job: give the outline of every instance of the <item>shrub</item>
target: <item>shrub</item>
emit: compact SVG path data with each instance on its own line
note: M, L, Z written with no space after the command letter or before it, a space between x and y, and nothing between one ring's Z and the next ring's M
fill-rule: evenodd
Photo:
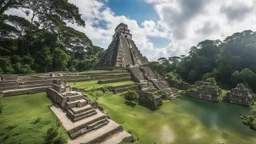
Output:
M0 95L0 113L2 113L3 107L1 100L2 99L2 95Z
M53 140L53 144L66 144L67 142L66 138L62 135L60 135Z
M133 90L131 90L127 91L124 95L126 100L133 101L137 101L139 96L137 92Z
M1 112L2 114L3 106L0 102L0 114Z
M48 129L45 137L45 144L49 144L53 143L53 140L56 139L54 138L58 136L58 129L56 127L52 127Z
M104 93L101 91L95 91L94 94L96 97L99 97L103 95Z
M208 78L204 81L209 82L213 85L217 85L217 83L214 77L209 77L211 78Z
M181 78L178 74L172 72L168 72L170 73L167 73L166 77L167 77L168 82L172 84L172 83L177 84L178 83L182 83L183 82Z

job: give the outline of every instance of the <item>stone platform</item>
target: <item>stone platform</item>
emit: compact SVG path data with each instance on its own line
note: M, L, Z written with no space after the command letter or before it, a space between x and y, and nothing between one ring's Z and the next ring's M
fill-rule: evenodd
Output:
M120 143L125 140L130 138L132 136L128 132L124 131L122 127L121 126L110 119L108 119L109 123L105 125L98 129L91 131L80 136L74 139L69 139L68 142L70 144L90 143L97 143L112 144L116 144ZM50 108L54 114L58 117L62 124L64 128L68 131L69 131L83 124L88 123L105 115L97 109L95 109L97 113L98 114L83 119L76 122L74 122L69 118L67 117L66 113L60 106L56 105L51 105Z

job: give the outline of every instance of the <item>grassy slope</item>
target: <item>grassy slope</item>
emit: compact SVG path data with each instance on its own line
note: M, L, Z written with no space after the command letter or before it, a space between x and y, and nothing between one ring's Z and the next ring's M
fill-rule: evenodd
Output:
M48 107L52 102L47 98L45 93L38 93L31 95L26 95L11 97L3 98L2 102L4 106L3 109L3 113L0 114L0 143L21 143L28 144L39 143L43 143L44 139L47 129L56 124L58 119L51 111ZM62 126L58 131L62 134L68 139L67 133ZM36 124L35 120L39 118L41 119Z
M96 80L92 81L80 82L73 83L69 83L69 85L79 88L84 88L82 89L88 90L102 87L107 86L116 86L129 84L133 84L135 82L131 81L127 81L119 82L104 84L97 84L98 81Z

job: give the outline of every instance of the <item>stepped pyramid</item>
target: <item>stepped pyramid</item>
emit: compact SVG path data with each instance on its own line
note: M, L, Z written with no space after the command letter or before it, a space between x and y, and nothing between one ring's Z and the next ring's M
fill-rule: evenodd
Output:
M113 39L107 50L105 52L100 61L99 66L104 69L105 68L123 68L128 69L130 73L133 78L133 80L140 83L140 89L138 92L140 96L139 99L140 103L141 103L152 109L155 109L162 104L161 98L168 99L175 99L178 95L177 90L171 88L166 80L150 68L146 66L148 62L147 58L143 56L132 39L132 35L129 30L127 24L121 23L115 28L115 34L113 35Z
M105 52L101 59L100 64L100 66L107 67L139 67L137 66L148 64L148 61L146 57L142 56L141 52L139 50L132 39L132 34L130 34L130 30L129 30L127 25L123 23L121 23L116 27L115 32L114 36L113 34L113 39L107 50Z

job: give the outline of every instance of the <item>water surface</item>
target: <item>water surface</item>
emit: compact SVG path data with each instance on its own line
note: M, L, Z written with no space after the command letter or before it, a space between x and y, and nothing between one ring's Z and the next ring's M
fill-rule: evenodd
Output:
M123 126L126 130L130 130L134 135L140 139L139 143L158 143L163 144L167 143L178 144L217 144L221 143L228 144L256 144L256 131L251 130L246 126L242 124L240 119L241 113L247 112L249 108L233 104L225 103L215 103L197 99L186 97L180 97L174 100L168 101L164 101L164 103L159 110L153 111L148 110L148 109L138 105L134 106L129 106L123 103L125 102L124 98L118 95L112 96L104 96L99 98L98 102L103 105L110 114L111 118Z

